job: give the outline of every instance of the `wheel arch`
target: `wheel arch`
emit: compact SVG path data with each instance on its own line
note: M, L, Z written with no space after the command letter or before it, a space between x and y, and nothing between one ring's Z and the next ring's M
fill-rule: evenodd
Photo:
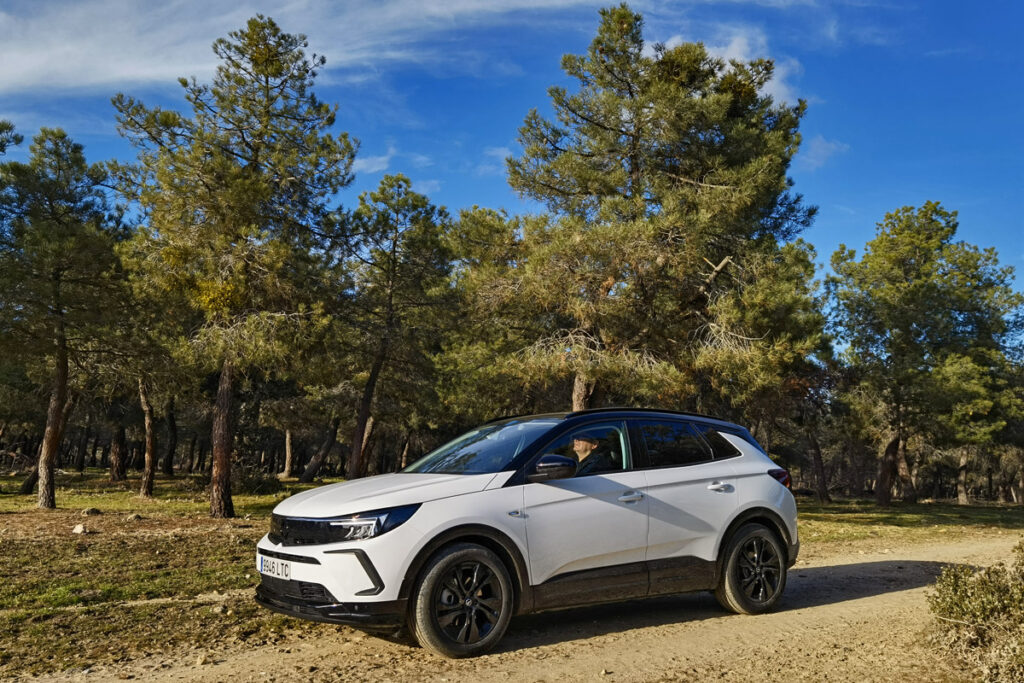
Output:
M776 533L782 543L783 550L786 555L786 564L790 567L793 553L793 541L787 525L777 513L767 508L761 507L754 507L742 511L732 520L721 537L716 554L716 584L722 570L723 554L731 538L742 525L749 523L759 523Z
M489 549L499 557L509 571L513 586L514 615L530 611L533 604L526 562L516 543L508 536L495 528L484 525L461 525L444 531L433 538L416 554L405 573L399 592L399 599L409 600L415 582L430 558L443 548L454 543L473 543Z

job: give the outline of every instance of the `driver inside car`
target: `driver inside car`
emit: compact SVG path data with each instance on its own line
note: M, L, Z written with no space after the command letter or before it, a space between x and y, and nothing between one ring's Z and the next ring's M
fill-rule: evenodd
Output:
M585 432L574 435L573 440L573 452L578 460L579 464L576 477L595 473L622 470L622 465L611 448L594 434Z

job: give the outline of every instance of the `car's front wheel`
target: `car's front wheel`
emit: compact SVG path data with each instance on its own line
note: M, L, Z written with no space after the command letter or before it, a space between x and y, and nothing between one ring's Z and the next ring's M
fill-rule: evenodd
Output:
M475 544L459 543L443 548L425 566L414 589L410 623L413 632L420 645L444 656L456 658L483 654L495 646L506 630L513 610L513 588L508 572L500 558L491 550Z
M787 570L784 552L776 534L763 525L752 523L740 527L727 543L722 560L722 568L715 594L722 607L731 611L744 614L757 614L771 609L778 601L785 587Z

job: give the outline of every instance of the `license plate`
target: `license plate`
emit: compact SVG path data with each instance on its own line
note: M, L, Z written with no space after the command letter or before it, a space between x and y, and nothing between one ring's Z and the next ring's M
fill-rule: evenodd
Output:
M274 577L286 580L290 580L291 576L291 564L289 561L258 555L258 571L263 574Z

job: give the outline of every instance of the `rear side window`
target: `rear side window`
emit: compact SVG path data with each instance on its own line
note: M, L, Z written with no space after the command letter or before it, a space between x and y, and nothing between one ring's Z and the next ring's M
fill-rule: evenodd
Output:
M668 422L638 421L637 426L637 433L646 450L647 459L646 468L656 468L695 464L712 460L712 451L704 440L688 422Z
M714 457L716 460L734 457L741 455L740 451L727 439L710 425L695 425L697 429L708 443L712 449Z

